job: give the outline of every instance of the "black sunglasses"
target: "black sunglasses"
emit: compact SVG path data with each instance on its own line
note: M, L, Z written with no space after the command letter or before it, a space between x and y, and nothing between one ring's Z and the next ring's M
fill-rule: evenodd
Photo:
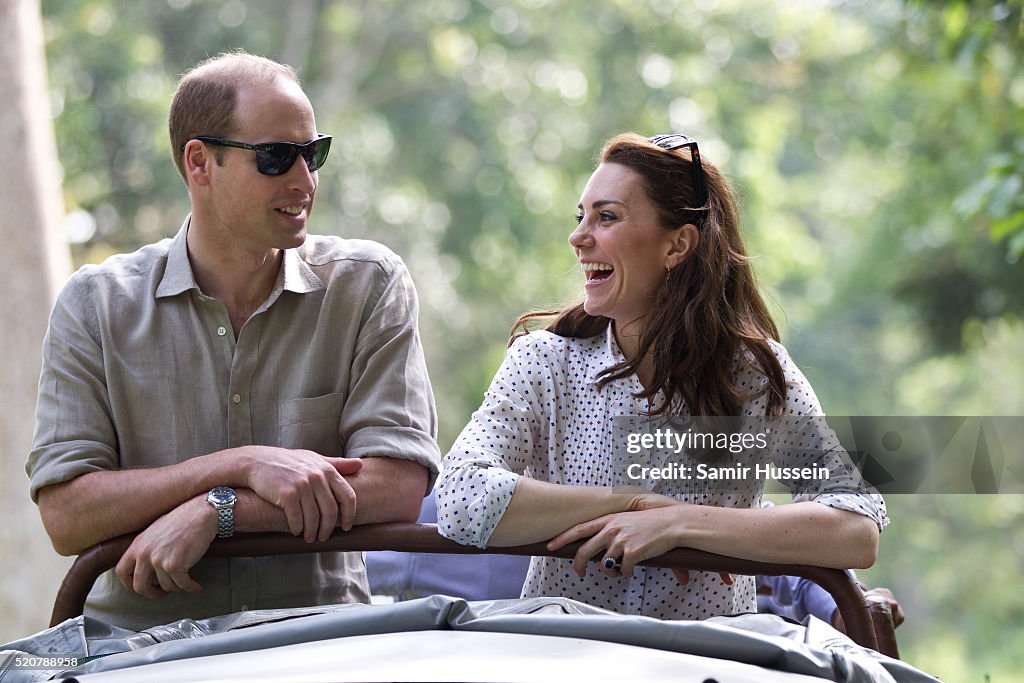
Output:
M252 144L207 136L197 136L193 138L207 144L255 151L258 173L269 176L277 176L288 172L298 157L302 156L310 172L317 171L325 162L331 146L332 135L319 135L316 139L304 144L285 142L276 142Z
M699 152L697 140L682 134L663 134L649 138L649 142L662 149L669 151L684 147L689 149L694 175L693 182L697 201L700 207L704 207L708 200L708 192Z

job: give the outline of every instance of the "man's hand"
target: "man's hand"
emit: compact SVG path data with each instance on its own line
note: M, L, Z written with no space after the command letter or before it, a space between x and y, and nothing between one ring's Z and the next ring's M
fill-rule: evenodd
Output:
M249 448L252 455L246 462L247 486L263 499L284 510L290 533L296 536L302 535L306 542L326 541L337 525L346 531L350 530L356 518L356 494L344 477L358 472L362 466L362 460L350 458L329 458L312 451L260 446Z
M876 587L865 591L865 598L869 603L874 602L883 602L889 605L893 620L894 627L900 626L905 620L905 614L900 604L893 594L888 588L882 587Z
M206 500L206 493L189 500L156 520L135 538L116 566L115 572L122 584L129 590L154 599L176 591L200 592L203 587L189 575L190 569L204 556L217 533L217 512Z
M881 587L864 590L864 595L865 599L868 603L877 602L887 603L889 607L893 622L893 628L900 626L905 620L905 614L900 604L893 594L888 588ZM837 608L832 615L832 624L836 629L845 633L845 624Z

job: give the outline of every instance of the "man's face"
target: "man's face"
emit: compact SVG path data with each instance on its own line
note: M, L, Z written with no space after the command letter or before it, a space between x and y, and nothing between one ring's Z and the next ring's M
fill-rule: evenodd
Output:
M318 172L311 172L300 156L288 171L278 176L269 176L258 173L255 151L220 146L216 151L223 155L223 165L212 164L207 208L212 230L232 245L257 250L295 248L303 243L318 181ZM235 114L236 128L227 138L253 144L271 142L305 143L315 138L317 133L312 107L297 83L278 78L271 84L251 84L240 87Z

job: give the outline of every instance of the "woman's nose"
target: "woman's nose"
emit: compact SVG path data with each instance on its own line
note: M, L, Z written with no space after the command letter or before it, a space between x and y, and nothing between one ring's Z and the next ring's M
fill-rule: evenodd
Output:
M568 241L571 246L578 249L589 245L592 241L592 237L589 229L586 225L586 223L581 221L580 223L570 235Z

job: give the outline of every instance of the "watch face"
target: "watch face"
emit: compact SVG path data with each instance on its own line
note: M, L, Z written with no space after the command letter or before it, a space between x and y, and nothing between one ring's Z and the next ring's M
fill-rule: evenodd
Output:
M235 492L231 489L226 487L215 487L210 492L207 500L215 505L226 505L234 502L236 498Z

